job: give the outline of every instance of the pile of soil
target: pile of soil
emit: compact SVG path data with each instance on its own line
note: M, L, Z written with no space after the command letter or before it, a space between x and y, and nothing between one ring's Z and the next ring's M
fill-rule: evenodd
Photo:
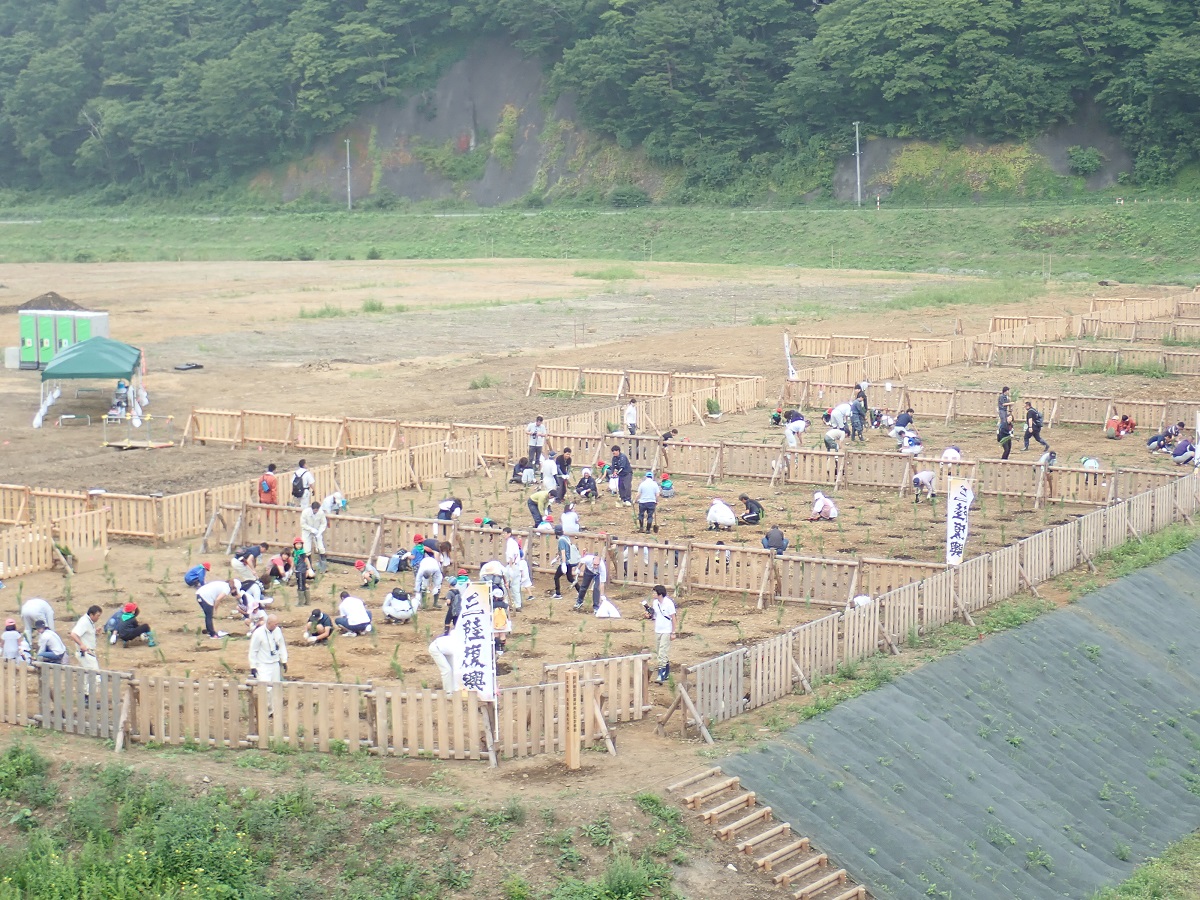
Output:
M88 309L74 301L64 297L52 291L40 295L29 300L22 304L3 308L0 312L41 311L82 311Z

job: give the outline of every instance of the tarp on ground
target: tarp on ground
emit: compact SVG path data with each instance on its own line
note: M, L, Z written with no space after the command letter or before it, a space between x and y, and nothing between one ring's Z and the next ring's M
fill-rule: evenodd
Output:
M1117 582L1075 604L927 666L788 731L779 739L721 762L724 772L738 776L797 833L807 836L881 898L1086 898L1105 885L1126 879L1137 864L1200 825L1200 544Z
M106 379L129 378L138 367L142 352L137 348L109 338L96 336L60 351L42 371L41 381L76 379Z

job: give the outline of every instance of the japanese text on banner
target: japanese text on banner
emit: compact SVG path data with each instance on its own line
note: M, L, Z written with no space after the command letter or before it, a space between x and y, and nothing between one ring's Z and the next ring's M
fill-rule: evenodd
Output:
M969 533L969 512L974 496L970 480L951 476L948 481L946 560L947 565L956 566L962 564Z
M455 629L459 637L462 654L457 670L459 684L462 689L475 691L482 702L493 702L496 698L496 673L492 610L488 598L481 594L476 585L472 584L463 591L461 610Z

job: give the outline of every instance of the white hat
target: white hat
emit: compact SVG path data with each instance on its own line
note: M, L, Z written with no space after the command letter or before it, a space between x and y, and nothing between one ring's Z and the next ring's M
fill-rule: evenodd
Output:
M582 470L582 474L585 475L591 475L592 471L590 467L583 467Z
M813 498L814 502L825 498L825 496L822 492L818 491L814 493Z

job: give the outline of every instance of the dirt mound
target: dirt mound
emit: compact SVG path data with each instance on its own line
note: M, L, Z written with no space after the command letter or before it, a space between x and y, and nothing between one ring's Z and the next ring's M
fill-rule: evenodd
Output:
M54 311L62 311L73 310L78 311L88 309L75 302L52 291L40 295L16 307L17 311L43 310Z

